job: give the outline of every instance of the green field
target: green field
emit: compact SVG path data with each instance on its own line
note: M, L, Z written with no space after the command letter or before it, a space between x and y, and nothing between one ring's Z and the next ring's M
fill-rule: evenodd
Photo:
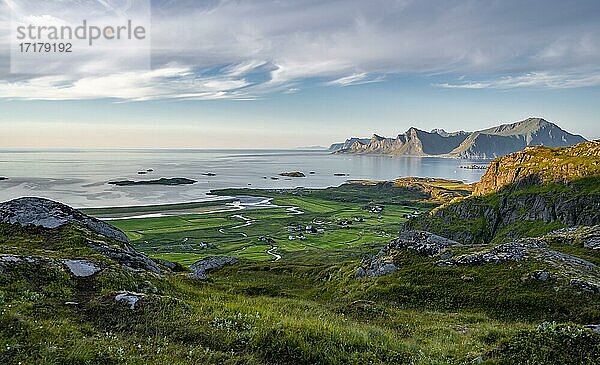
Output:
M73 224L48 231L0 223L0 254L88 260L101 264L104 269L92 277L72 278L59 265L0 262L0 364L289 364L466 364L482 362L486 364L595 364L600 356L600 336L580 326L600 322L600 294L577 290L556 280L540 281L523 280L535 270L545 269L538 260L526 260L476 266L441 267L435 264L440 257L428 257L403 248L393 257L398 270L389 276L356 279L357 269L365 255L377 253L387 241L396 237L406 214L429 209L432 196L412 189L386 185L353 185L321 190L229 190L215 193L230 196L254 195L272 198L277 207L208 213L195 210L209 207L143 207L144 214L172 214L164 217L110 220L128 234L134 247L154 257L189 265L208 255L226 255L241 258L240 262L209 273L209 281L190 278L184 268L160 273L132 271L88 247L89 240L115 246L121 245ZM551 248L599 263L598 253L584 247L554 243ZM122 291L146 293L134 309L115 300ZM317 226L323 233L303 233L307 239L288 240L290 227ZM141 211L131 208L94 210L97 216L138 215ZM361 208L378 204L386 206L381 213L371 213ZM443 199L454 197L451 191L434 192ZM454 247L455 255L475 248ZM540 323L559 323L538 331ZM338 224L346 218L354 222L347 227ZM269 236L274 242L258 241L259 236Z
M273 203L278 207L199 214L183 214L154 218L114 219L111 223L125 232L129 237L136 248L152 256L179 262L186 265L203 257L215 255L225 255L259 261L274 260L276 256L266 253L274 247L272 253L280 254L284 260L290 252L303 252L325 250L333 250L386 242L398 233L404 216L422 208L394 204L386 205L381 213L372 213L363 209L360 203L329 200L318 197L298 197L291 192L274 194L264 191L265 196L274 198ZM310 233L306 231L306 226L314 226L320 233ZM273 239L273 243L258 241L261 235ZM345 220L352 222L346 226L339 224ZM295 238L301 234L305 235L305 239ZM302 227L301 231L293 231L297 227ZM355 217L360 217L363 221L357 221ZM156 212L162 211L158 205Z

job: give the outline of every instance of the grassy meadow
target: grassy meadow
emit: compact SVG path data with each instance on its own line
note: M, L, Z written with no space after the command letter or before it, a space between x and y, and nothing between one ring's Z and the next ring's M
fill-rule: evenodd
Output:
M430 195L404 187L355 184L317 191L300 189L283 191L253 190L216 192L223 195L249 195L269 197L276 207L207 213L169 208L170 216L114 220L110 222L126 232L134 246L150 256L175 261L187 266L205 256L224 255L241 258L241 262L210 273L208 282L187 277L186 272L162 274L126 270L85 246L85 240L103 240L78 227L68 226L55 230L35 230L0 224L0 253L41 256L59 259L76 257L103 263L105 269L91 278L74 278L50 265L17 266L0 276L0 364L330 364L508 364L519 363L544 364L565 363L594 364L600 354L600 341L579 325L600 322L600 295L557 288L553 282L530 282L522 278L540 268L538 261L526 261L447 268L436 266L436 259L405 250L395 261L399 269L389 277L356 279L356 270L365 254L374 254L398 233L406 214L429 210L435 203ZM134 309L115 301L115 294L124 290L145 294ZM587 259L596 257L582 248L556 246L557 250L582 252ZM140 213L99 210L93 213L100 215ZM558 322L541 332L536 329L542 322ZM144 213L166 213L158 207L144 208ZM372 213L363 207L384 206L382 212ZM307 233L307 224L324 231ZM271 237L275 242L259 241L260 236ZM287 238L304 233L305 240ZM304 227L301 232L289 232L293 227ZM438 196L453 198L447 191ZM345 220L353 222L346 226L339 224Z

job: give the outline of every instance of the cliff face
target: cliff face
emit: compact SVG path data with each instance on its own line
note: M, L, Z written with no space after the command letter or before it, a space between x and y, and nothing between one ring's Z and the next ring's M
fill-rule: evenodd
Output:
M482 195L496 192L509 184L523 184L538 181L542 183L552 181L564 182L593 175L600 175L600 141L593 141L566 148L559 148L553 149L542 147L529 147L522 151L498 158L491 162L474 191L474 195Z
M534 236L564 227L582 225L594 225L600 223L600 141L583 143L569 148L552 149L543 147L532 148L497 159L492 162L470 197L441 206L427 215L415 218L407 222L406 228L426 230L465 243L484 243L524 236Z
M449 133L439 129L428 132L413 128L395 138L387 138L375 135L368 141L354 138L348 140L343 144L334 144L340 148L335 149L336 153L361 154L368 154L422 156L433 156L478 159L494 158L518 151L529 146L542 145L548 147L570 146L585 141L583 137L566 132L556 125L540 118L530 118L519 122L508 124L471 133L463 132Z

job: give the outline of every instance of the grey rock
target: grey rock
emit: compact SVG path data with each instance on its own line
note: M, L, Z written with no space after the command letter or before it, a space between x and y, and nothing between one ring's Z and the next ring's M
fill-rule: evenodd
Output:
M62 263L66 265L73 275L77 277L88 277L93 275L102 270L97 264L84 260L61 260Z
M402 232L399 238L391 242L388 246L390 248L406 248L417 252L420 254L428 256L436 256L450 246L459 245L459 242L454 241L432 233L424 231L411 230L409 231Z
M524 243L513 242L511 243L503 244L490 249L471 254L465 254L446 260L439 260L437 266L448 267L470 265L470 266L486 264L492 263L497 264L509 261L521 261L529 255L531 246Z
M7 262L18 262L22 260L19 257L11 255L0 255L0 261Z
M576 289L581 290L588 292L595 293L600 293L600 284L597 282L592 282L580 279L571 279L570 281L570 285Z
M596 250L600 250L600 237L593 237L584 241L584 247L587 248Z
M47 257L39 256L5 255L0 255L0 273L9 272L16 268L20 267L24 265L31 267L32 271L36 271L40 268L45 268L60 271L65 271L65 266L59 260Z
M204 280L208 279L207 272L219 269L227 265L235 264L235 263L239 262L239 259L233 257L219 256L215 256L211 257L208 257L200 260L191 265L189 268L193 273L188 274L188 277L193 278Z
M366 271L363 267L359 267L357 270L356 274L356 278L362 278L367 277L367 273Z
M88 241L87 245L97 252L109 258L118 262L122 266L130 270L138 272L145 271L150 271L156 273L160 273L161 271L160 267L155 262L145 255L139 252L127 244L123 244L122 247L110 246L102 242L94 242Z
M584 327L589 329L596 333L599 333L600 335L600 324L594 324L590 325L585 325Z
M162 265L170 270L174 272L182 272L187 271L187 269L179 263L159 258L154 258L153 261L160 265ZM202 248L202 243L201 246Z
M126 291L122 291L124 292L120 292L114 297L115 301L120 302L124 302L129 305L130 309L133 310L135 309L137 304L139 300L145 297L145 294L141 293L132 292Z
M546 281L550 280L552 278L552 274L550 272L543 270L539 270L532 272L529 276L532 280L536 280L545 282Z
M435 256L441 253L445 259L452 257L452 254L446 250L449 246L460 245L460 243L429 232L412 230L403 232L397 239L393 240L387 244L374 256L368 255L363 258L361 266L357 270L355 278L378 277L391 274L399 269L393 261L393 251L400 249L407 249L426 256Z
M123 232L116 228L95 218L86 215L68 206L48 199L33 197L24 197L5 202L0 204L0 222L13 224L17 223L23 226L33 225L48 228L55 228L72 223L76 223L96 233L115 240L125 243L130 242Z

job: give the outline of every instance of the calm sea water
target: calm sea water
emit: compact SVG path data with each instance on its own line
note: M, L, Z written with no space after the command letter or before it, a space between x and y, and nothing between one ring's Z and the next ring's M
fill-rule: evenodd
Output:
M277 188L308 187L319 188L338 185L349 179L368 179L385 180L410 176L448 178L469 182L478 181L484 170L460 169L460 165L483 162L477 161L431 158L332 155L325 151L274 150L0 150L0 175L10 178L0 182L0 202L23 196L38 196L57 200L76 207L94 207L172 203L212 199L206 194L212 189L234 187ZM128 179L156 179L162 177L183 177L199 180L196 184L184 186L133 186L117 187L106 183L111 180ZM288 180L280 176L278 181L270 179L285 171L303 171L308 177ZM136 172L152 168L154 172L139 176ZM217 175L209 178L202 174L211 172ZM345 173L349 176L334 176L335 173ZM314 171L315 175L309 175L308 171Z

